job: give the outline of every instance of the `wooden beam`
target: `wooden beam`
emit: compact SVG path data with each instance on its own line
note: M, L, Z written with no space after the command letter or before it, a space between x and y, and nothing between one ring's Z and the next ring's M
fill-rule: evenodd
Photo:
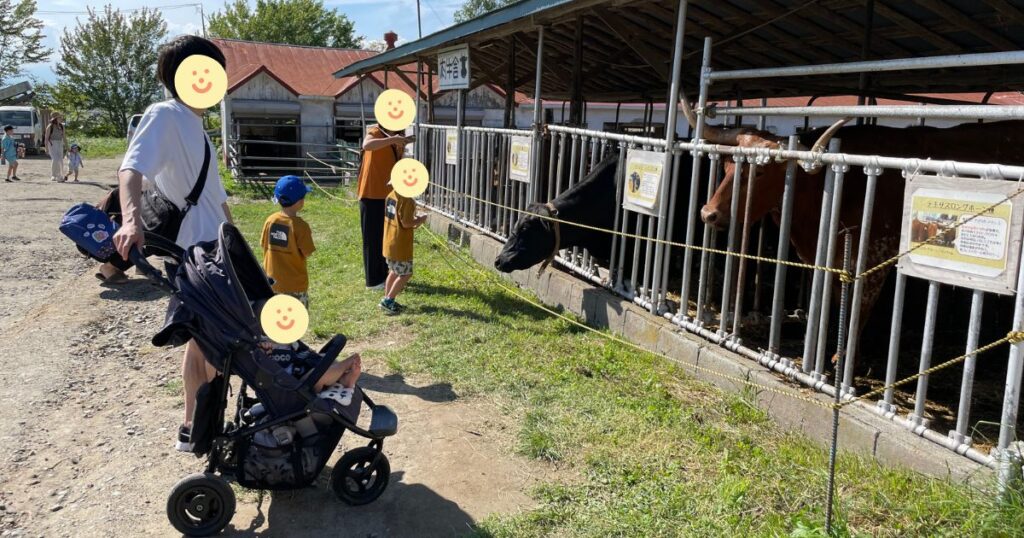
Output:
M581 125L583 100L582 79L583 45L583 20L582 15L578 15L575 22L574 43L571 86L570 117L570 124L575 125Z
M943 1L929 0L916 0L916 2L926 7L938 15L943 19L967 31L977 37L993 45L999 50L1018 50L1018 45L996 33L991 29L980 24L969 16L950 6Z
M394 68L394 73L411 87L419 94L421 98L426 99L427 97L420 87L401 71Z
M915 35L932 43L937 46L940 51L950 53L956 53L961 51L961 47L957 44L934 32L910 18L895 10L887 6L885 2L876 2L875 9L877 14L902 27L910 31Z
M662 56L655 50L642 43L636 36L637 31L613 16L607 10L596 8L593 11L596 16L600 20L632 50L655 71L659 78L665 82L669 82L668 59Z
M1005 0L983 0L990 6L1003 16L1018 24L1024 25L1024 13L1019 9L1015 7Z

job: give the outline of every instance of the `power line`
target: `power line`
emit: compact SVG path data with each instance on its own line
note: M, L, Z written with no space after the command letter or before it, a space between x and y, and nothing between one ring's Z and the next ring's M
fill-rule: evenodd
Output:
M444 27L445 23L437 11L433 6L428 0L424 0L424 1L427 5L427 6L434 14L440 24Z

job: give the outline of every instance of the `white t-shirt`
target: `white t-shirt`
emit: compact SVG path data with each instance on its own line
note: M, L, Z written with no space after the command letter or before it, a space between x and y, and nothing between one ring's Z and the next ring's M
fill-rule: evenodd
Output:
M173 99L151 105L145 112L129 145L120 170L130 169L138 172L153 183L160 192L181 209L186 207L185 199L195 184L203 161L203 143L210 146L210 162L205 186L196 206L190 209L181 226L176 242L179 246L186 248L198 242L217 240L219 225L227 219L221 205L228 199L218 172L216 150L206 136L200 117L185 105Z

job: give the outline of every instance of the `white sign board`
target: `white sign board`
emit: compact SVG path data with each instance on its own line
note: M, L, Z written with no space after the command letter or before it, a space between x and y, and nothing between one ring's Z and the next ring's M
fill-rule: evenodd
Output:
M461 45L438 52L438 77L440 90L461 89L468 89L470 85L470 68L469 49L468 45Z
M915 175L906 182L900 252L916 249L900 259L899 270L905 274L948 284L1002 294L1015 293L1024 217L1024 200L1006 199L1022 187L1016 182Z
M457 164L458 154L458 144L457 129L445 129L445 163L451 165Z
M655 217L659 211L659 201L658 197L662 180L665 155L659 152L640 150L629 150L627 154L623 191L623 208Z
M527 136L515 136L511 137L510 146L509 177L514 180L524 182L530 182L531 155L532 139Z

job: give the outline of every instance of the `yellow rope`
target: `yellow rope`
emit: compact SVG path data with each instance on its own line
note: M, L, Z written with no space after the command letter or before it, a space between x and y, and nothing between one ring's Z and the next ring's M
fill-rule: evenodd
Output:
M870 398L883 393L888 390L904 385L919 378L944 369L957 364L965 360L972 355L979 355L995 348L1005 343L1016 344L1024 341L1024 331L1010 331L1006 336L998 340L994 341L971 352L959 356L898 381L863 394L842 403L839 407L843 407L854 402Z
M824 271L837 274L841 277L850 275L841 269L802 263L735 252L708 247L694 245L661 239L653 238L631 233L612 230L538 214L525 210L503 205L471 195L459 192L453 189L432 183L432 187L438 188L475 201L523 214L532 215L542 219L623 237L649 241L675 247L736 257L749 260L767 263L774 263L804 269Z
M339 197L331 193L326 190L315 181L312 178L308 173L304 171L306 178L318 188L322 192L329 197L338 201L351 204L357 202L357 200Z
M625 346L674 362L671 358L644 348L639 345L606 332L592 327L569 317L533 300L500 281L492 274L476 266L475 262L465 260L448 244L428 228L424 228L434 241L468 267L482 276L483 280L497 286L513 296L549 314L576 326L599 335L604 338ZM684 369L689 368L756 389L792 398L825 408L832 409L836 407L833 403L824 401L796 392L761 385L739 377L725 374L693 364L685 364ZM468 284L476 288L478 283L465 277L450 261L445 258L445 262Z

